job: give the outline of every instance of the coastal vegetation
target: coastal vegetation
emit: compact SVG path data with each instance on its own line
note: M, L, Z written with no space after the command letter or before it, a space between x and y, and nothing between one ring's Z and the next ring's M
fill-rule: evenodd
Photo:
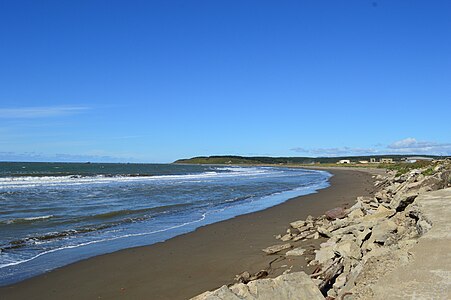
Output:
M358 162L364 161L368 163L372 158L379 162L382 159L391 159L395 162L400 162L409 155L384 155L362 156L323 157L277 157L255 156L237 156L226 155L222 156L201 156L178 160L173 163L180 164L229 164L233 165L240 164L248 164L283 165L306 164L310 165L315 164L335 164L342 160L348 160L357 164L362 164ZM441 158L438 156L428 155L424 157L436 159ZM377 163L379 165L383 165L378 163Z
M422 174L425 175L432 175L435 162L429 161L416 161L418 162L410 163L404 163L384 164L380 164L378 167L390 170L396 171L396 175L399 176L407 173L415 169L422 169Z

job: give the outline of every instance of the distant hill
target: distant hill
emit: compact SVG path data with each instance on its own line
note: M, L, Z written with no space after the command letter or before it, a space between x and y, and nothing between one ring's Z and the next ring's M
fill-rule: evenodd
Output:
M176 164L229 164L233 165L240 164L313 164L317 163L324 164L336 163L340 160L345 160L349 159L353 162L364 161L368 161L372 158L376 158L378 160L381 158L391 158L395 161L401 161L404 157L417 156L419 155L383 155L361 156L352 156L330 157L314 157L316 158L308 157L267 157L263 156L259 157L231 156L224 155L226 156L202 156L185 159L180 159L174 162ZM421 155L422 157L439 158L439 156L427 155Z

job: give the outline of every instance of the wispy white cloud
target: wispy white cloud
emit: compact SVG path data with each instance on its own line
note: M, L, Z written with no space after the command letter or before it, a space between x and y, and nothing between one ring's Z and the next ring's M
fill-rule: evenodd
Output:
M33 107L11 108L0 108L0 118L16 119L33 118L55 117L79 113L85 111L89 109L89 107L83 106L51 106L49 107Z
M412 153L431 154L444 155L442 154L449 155L451 152L451 143L441 143L426 141L418 141L414 138L407 138L394 142L386 147L396 153Z
M442 143L426 141L418 141L414 138L406 138L387 145L379 144L373 148L336 147L326 148L310 148L300 147L292 148L291 150L305 155L314 156L352 156L365 155L388 154L418 154L441 155L451 155L451 143Z
M357 155L367 155L380 153L378 149L370 148L363 148L343 147L321 148L307 148L297 147L290 150L308 155L319 156L334 156Z
M88 162L86 161L95 162L132 162L137 161L130 157L118 157L106 154L78 154L80 155L72 154L59 153L53 154L48 154L36 152L22 152L22 153L10 151L0 152L0 161L10 161L45 162L49 161L66 162Z

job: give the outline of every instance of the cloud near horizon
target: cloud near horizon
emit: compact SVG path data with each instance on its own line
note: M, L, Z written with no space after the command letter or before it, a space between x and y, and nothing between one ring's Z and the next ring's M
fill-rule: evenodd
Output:
M0 108L0 118L6 119L15 119L34 118L53 117L67 115L76 114L91 108L84 106L50 106L48 107L33 107L11 108Z
M387 148L397 152L404 153L414 152L417 153L434 153L439 155L444 154L451 154L451 143L440 143L424 141L418 141L414 138L407 138L402 140L395 142L387 146Z
M9 151L0 152L0 161L6 161L37 162L50 162L48 161L57 162L122 162L133 162L137 160L129 157L118 157L105 154L106 155L100 154L82 154L78 155L70 154L59 153L55 154L48 154L33 152L27 152L21 153Z
M296 152L309 154L317 156L336 156L355 155L359 155L376 154L380 152L377 149L369 148L361 148L343 147L321 148L307 148L298 147L290 149Z
M378 145L378 147L372 148L335 147L329 148L308 148L298 147L290 149L293 151L309 155L322 156L346 156L350 155L354 156L363 155L390 154L418 154L441 155L451 155L451 143L441 143L425 141L418 141L414 138L409 137L392 143L388 145Z

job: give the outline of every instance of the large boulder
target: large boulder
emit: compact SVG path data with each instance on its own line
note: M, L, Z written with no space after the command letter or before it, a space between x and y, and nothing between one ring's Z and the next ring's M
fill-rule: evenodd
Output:
M347 213L348 213L344 208L338 207L333 209L332 209L325 212L325 216L330 220L340 219L346 217Z
M390 203L390 207L395 210L399 212L404 211L406 207L412 203L418 195L418 192L412 192L408 193L399 193L394 197Z
M192 300L266 300L271 300L275 299L282 300L290 300L294 299L305 300L323 300L325 299L316 285L306 273L302 272L298 272L289 274L282 275L273 279L263 279L252 281L247 284L240 283L232 285L231 287L224 286L212 292L206 292L191 299Z
M370 236L370 241L373 242L384 244L390 236L392 234L397 230L397 225L391 220L384 220L386 221L380 223L373 228L371 238Z

